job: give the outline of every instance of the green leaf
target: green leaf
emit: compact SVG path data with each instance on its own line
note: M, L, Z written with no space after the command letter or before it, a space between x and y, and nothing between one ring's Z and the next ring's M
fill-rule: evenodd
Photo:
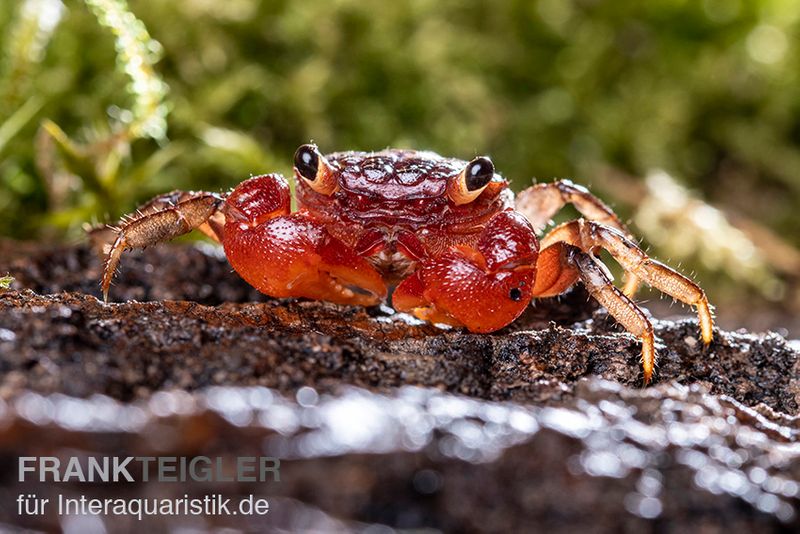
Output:
M0 126L0 153L2 153L8 142L28 124L36 115L40 110L44 103L43 99L36 96L32 96L6 120Z

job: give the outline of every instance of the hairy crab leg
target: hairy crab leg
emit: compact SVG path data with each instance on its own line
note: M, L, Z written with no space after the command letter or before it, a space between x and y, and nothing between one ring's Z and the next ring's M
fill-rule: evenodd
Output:
M699 320L702 340L705 345L709 344L713 337L713 318L709 302L702 288L693 281L664 264L652 259L633 241L616 229L596 222L580 219L565 223L555 228L543 239L542 246L546 247L557 242L565 242L578 247L583 251L591 252L599 248L607 250L626 272L631 272L649 285L684 303L695 306Z
M542 250L537 267L539 274L534 289L534 297L552 296L562 293L580 279L592 297L598 301L627 331L640 338L642 345L642 361L644 381L645 385L651 381L656 362L653 327L643 311L630 299L614 286L605 266L590 254L573 245L559 241Z
M519 193L516 197L516 210L525 215L538 232L543 231L550 222L554 215L567 204L572 204L586 219L607 225L616 229L633 241L633 236L611 208L585 188L570 181L561 179L554 182L536 184ZM628 296L634 295L639 288L639 280L634 273L627 274L623 291Z
M104 299L107 303L110 285L124 250L144 247L166 241L202 227L214 236L213 227L208 224L209 219L217 215L221 215L220 210L225 201L220 195L205 192L189 193L174 192L156 198L144 205L142 210L130 218L125 219L119 226L115 241L111 244L107 253L101 285ZM170 202L171 199L178 199L177 203ZM217 235L218 241L222 237Z
M177 190L153 198L142 205L134 212L136 218L138 218L171 208L181 203L196 197L199 193ZM218 243L222 243L225 220L224 214L220 210L210 215L209 219L195 228L205 235Z

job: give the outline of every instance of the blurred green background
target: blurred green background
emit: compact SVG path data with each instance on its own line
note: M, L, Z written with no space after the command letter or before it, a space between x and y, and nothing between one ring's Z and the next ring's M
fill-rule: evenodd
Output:
M226 189L252 174L290 171L293 150L312 139L325 151L408 146L465 158L487 153L517 190L538 180L567 177L590 187L628 219L653 254L694 273L731 321L799 331L800 282L800 3L790 0L650 0L646 2L605 2L598 0L485 1L423 0L369 1L173 0L0 0L0 235L21 239L74 240L86 221L111 221L155 194L175 189ZM750 317L755 306L761 319Z

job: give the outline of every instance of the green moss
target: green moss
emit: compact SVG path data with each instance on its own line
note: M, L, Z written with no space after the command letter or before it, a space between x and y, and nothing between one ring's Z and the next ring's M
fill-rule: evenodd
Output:
M555 0L503 2L316 0L302 2L243 0L221 2L141 0L71 0L63 10L60 0L26 0L0 12L0 35L4 35L0 81L0 234L19 238L76 237L85 221L113 219L152 195L173 189L225 189L258 172L289 172L294 148L313 138L325 151L408 146L469 158L480 152L492 155L498 169L520 189L536 178L570 177L597 190L627 217L636 210L636 200L597 174L608 167L635 178L662 167L710 202L765 224L798 246L800 240L800 12L792 3L763 0L751 2L707 1L592 2Z

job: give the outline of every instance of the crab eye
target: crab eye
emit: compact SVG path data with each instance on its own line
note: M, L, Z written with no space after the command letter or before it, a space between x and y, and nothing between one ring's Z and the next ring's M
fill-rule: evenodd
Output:
M316 145L306 144L299 147L295 153L294 158L294 165L300 175L304 178L312 182L316 180L319 163L319 153Z
M471 192L481 189L489 183L493 177L494 173L494 166L490 159L486 157L478 157L469 163L465 171L465 185L467 190Z
M295 153L294 158L294 165L296 173L305 180L308 185L317 192L326 195L331 195L337 188L337 184L333 169L329 162L320 153L316 145L310 144L306 144L299 147Z
M469 203L476 199L494 177L494 165L488 157L481 156L476 158L469 162L461 173L453 180L448 188L448 193L452 201L458 205Z

